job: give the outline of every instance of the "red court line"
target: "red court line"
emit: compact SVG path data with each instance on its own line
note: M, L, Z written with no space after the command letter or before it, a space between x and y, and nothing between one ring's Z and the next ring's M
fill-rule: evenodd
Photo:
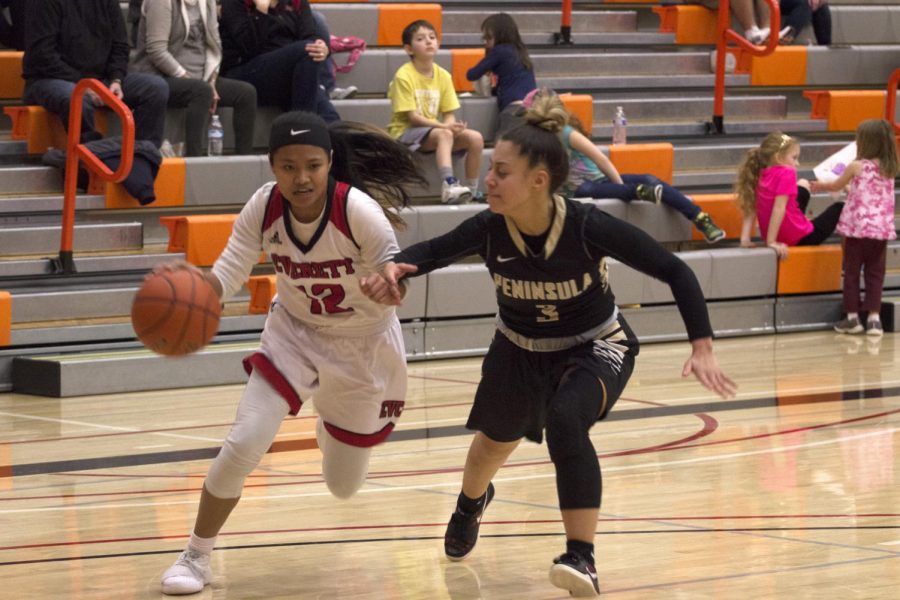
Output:
M688 520L785 519L790 518L806 519L817 518L844 519L898 517L900 514L887 514L863 513L857 514L762 515L709 516L691 517L638 517L600 518L597 522L642 522ZM372 525L359 525L253 530L222 532L220 536L268 535L291 533L301 533L398 529L437 527L446 527L446 521L435 523L407 523ZM102 544L113 543L188 539L188 534L168 535L101 539L0 546L0 551ZM503 526L507 525L518 526L534 524L562 524L562 519L523 519L521 520L507 520L483 521L482 524Z
M37 496L0 498L0 502L10 502L26 500L43 500L63 498L71 499L78 498L147 495L199 492L201 488L177 488L116 492L98 492ZM662 450L709 435L717 429L718 423L713 417L705 414L696 414L703 422L703 427L695 433L680 439L657 445L612 453L599 456L619 456L652 452ZM456 473L462 472L463 467L450 467L446 468L402 471L369 472L368 479L376 479ZM324 482L320 473L313 475L306 475L306 477L317 477L317 480L310 481L251 484L245 485L245 488L267 487L278 487L296 485L305 485ZM505 465L504 468L518 467L549 464L550 460L540 460ZM288 445L275 448L274 444L270 452L289 451L294 447ZM179 478L177 474L171 478Z

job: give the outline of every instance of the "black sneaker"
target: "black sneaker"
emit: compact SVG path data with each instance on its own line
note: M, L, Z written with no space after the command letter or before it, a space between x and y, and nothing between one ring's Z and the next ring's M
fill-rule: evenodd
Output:
M639 199L645 201L652 202L658 205L661 203L663 188L662 184L653 185L643 184L638 184L636 187L636 193Z
M725 232L715 224L707 213L701 212L694 220L694 224L704 237L708 244L712 244L720 240L725 237Z
M569 591L570 595L577 597L593 597L601 595L595 566L587 561L578 554L572 553L566 553L554 559L549 574L550 582L555 586Z
M444 543L446 557L452 561L459 561L466 557L475 547L479 533L480 522L486 509L494 495L494 485L490 482L485 497L484 504L480 511L471 515L465 515L456 510L452 514L446 530Z

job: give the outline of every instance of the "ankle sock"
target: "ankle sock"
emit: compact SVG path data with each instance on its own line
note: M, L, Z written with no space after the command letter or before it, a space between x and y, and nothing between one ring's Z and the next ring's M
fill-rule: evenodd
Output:
M576 540L567 540L566 545L566 552L577 554L593 565L594 563L594 544Z
M847 319L849 320L858 319L858 313L852 313L848 312L847 315Z
M479 182L477 178L473 179L472 179L464 181L464 185L470 189L473 193L477 191Z
M453 171L451 167L439 167L439 174L442 180L450 181L452 178L455 182L456 178L454 176Z
M203 538L198 536L192 531L188 545L188 548L192 549L203 554L211 554L214 548L217 536L215 536L208 538Z

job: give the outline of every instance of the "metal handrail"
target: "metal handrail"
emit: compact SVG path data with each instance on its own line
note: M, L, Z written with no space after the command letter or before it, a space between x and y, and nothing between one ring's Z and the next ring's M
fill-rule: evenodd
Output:
M51 261L51 269L56 273L72 274L76 272L72 249L74 232L75 206L79 160L83 160L87 169L106 181L121 182L128 176L132 167L135 137L134 119L131 110L109 90L109 88L97 79L82 79L75 87L70 101L64 191L64 200L59 258ZM121 121L122 132L121 157L119 166L114 173L80 141L84 95L88 90L92 91L110 108L118 115Z
M898 89L898 85L900 85L900 67L891 74L887 86L887 91L885 113L885 119L892 124L894 130L898 138L898 142L900 142L900 122L897 121L896 112Z
M717 54L716 60L714 107L710 133L724 134L724 99L725 77L726 51L729 41L734 42L737 46L750 54L757 56L765 56L773 53L779 44L780 18L780 12L779 3L775 0L764 0L769 5L770 15L770 20L769 24L770 32L769 38L765 46L756 46L747 40L737 32L730 28L731 21L729 0L719 1L716 43Z

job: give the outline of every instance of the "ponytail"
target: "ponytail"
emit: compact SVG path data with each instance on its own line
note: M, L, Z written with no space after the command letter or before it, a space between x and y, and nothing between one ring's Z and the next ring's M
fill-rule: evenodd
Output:
M745 216L750 216L756 213L756 188L758 183L760 171L763 167L760 160L760 153L758 148L753 148L747 152L738 169L737 178L734 188L738 204Z
M542 89L534 97L524 115L525 123L513 128L502 135L500 139L512 142L519 147L520 154L528 159L529 167L533 168L540 164L545 165L550 175L550 193L553 193L565 183L569 174L568 154L562 143L560 135L568 120L569 116L557 95L550 90Z
M328 125L332 144L332 159L331 174L335 179L349 184L363 191L372 197L380 204L392 226L398 229L405 228L405 222L396 212L410 204L410 197L404 186L411 184L428 184L416 166L412 153L407 146L396 141L381 129L367 124L347 121L339 121Z

